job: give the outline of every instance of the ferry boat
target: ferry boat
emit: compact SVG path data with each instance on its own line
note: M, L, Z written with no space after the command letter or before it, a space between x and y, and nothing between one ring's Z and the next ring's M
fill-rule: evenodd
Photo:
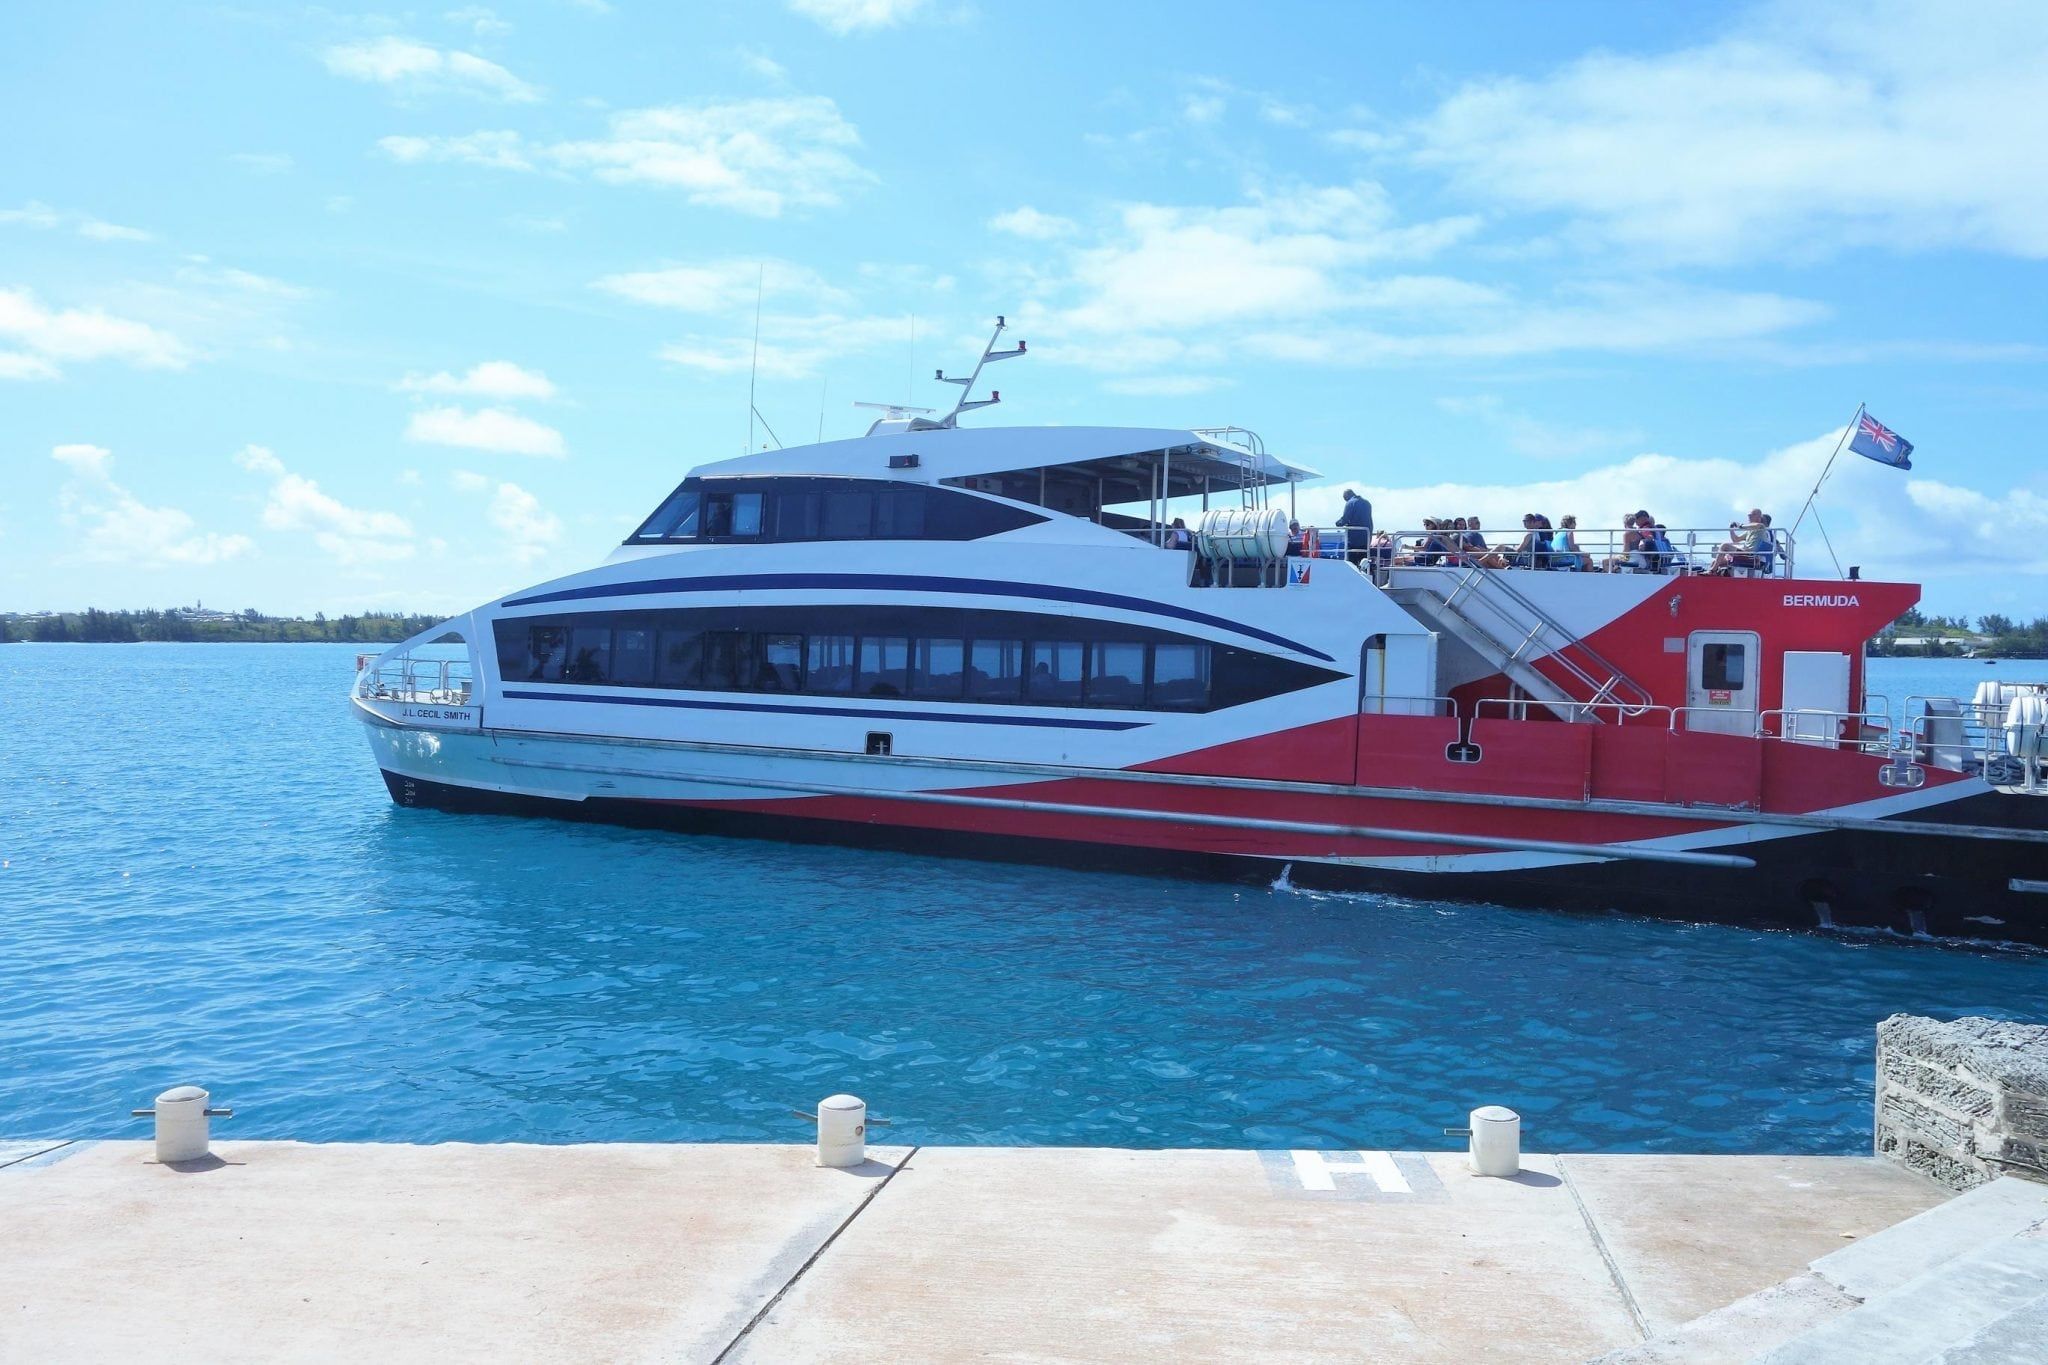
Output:
M1492 568L1414 532L1391 533L1361 558L1288 531L1295 490L1317 472L1275 457L1242 428L961 427L985 364L1015 357L999 326L947 414L891 408L863 435L698 465L599 566L508 594L359 663L351 700L395 803L1144 870L1752 925L1849 928L2048 945L2048 828L2041 697L1883 698L1865 688L1865 642L1919 599L1914 584L1800 578L1791 536L1774 532L1753 555L1716 554L1726 530L1668 532L1669 553L1617 553L1607 573L1529 556Z

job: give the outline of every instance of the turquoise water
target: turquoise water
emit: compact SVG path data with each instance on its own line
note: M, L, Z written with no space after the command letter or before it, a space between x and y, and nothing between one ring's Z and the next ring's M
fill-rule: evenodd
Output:
M352 649L304 645L0 646L0 1136L140 1136L125 1114L171 1082L198 1081L238 1109L233 1135L335 1140L806 1140L807 1127L786 1114L838 1089L863 1094L899 1140L959 1143L1434 1147L1476 1102L1517 1107L1535 1149L1852 1152L1867 1147L1872 1026L1894 1010L2041 1017L2048 959L1795 935L1289 892L392 808L344 701ZM1968 691L1980 676L2042 677L2048 666L1878 661L1879 687Z

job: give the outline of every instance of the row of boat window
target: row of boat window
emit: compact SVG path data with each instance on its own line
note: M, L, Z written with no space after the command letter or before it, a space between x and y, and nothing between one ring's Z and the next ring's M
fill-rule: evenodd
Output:
M947 488L889 480L808 477L686 479L636 532L629 543L838 541L874 539L967 540L1005 532L1046 519L1040 515Z
M764 606L569 614L499 619L493 627L502 682L916 699L943 702L1070 706L1208 712L1347 676L1308 664L1160 629L1082 617L974 608Z

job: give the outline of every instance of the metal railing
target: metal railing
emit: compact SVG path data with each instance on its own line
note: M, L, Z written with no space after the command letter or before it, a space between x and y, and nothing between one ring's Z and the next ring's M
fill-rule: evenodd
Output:
M475 693L473 668L467 659L432 658L407 654L373 659L358 672L354 693L364 700L384 700L418 704L467 705Z
M1664 531L1670 552L1628 547L1628 530L1574 530L1576 552L1556 547L1547 552L1522 550L1524 533L1511 532L1482 551L1460 541L1457 530L1410 530L1377 533L1365 564L1380 585L1386 587L1392 568L1480 568L1537 571L1640 573L1673 576L1720 572L1730 576L1795 578L1795 542L1790 531L1773 528L1768 556L1735 548L1735 526L1724 530L1684 528ZM1333 533L1341 546L1342 532L1325 533L1326 544ZM1554 548L1562 533L1552 532Z
M1441 595L1442 604L1495 646L1501 657L1490 662L1534 668L1538 662L1554 663L1586 691L1569 700L1595 706L1613 701L1631 707L1646 707L1655 703L1651 693L1499 575L1477 568L1467 568L1449 593ZM1461 602L1482 604L1509 637L1520 636L1512 644L1472 616Z
M1562 707L1572 713L1567 719L1573 724L1597 720L1604 714L1612 714L1614 725L1644 717L1646 723L1654 724L1661 720L1670 729L1673 708L1659 704L1638 704L1610 701L1574 703L1554 703L1532 698L1482 698L1475 703L1472 712L1475 719L1487 718L1496 708L1501 719L1526 720L1530 707L1554 712Z

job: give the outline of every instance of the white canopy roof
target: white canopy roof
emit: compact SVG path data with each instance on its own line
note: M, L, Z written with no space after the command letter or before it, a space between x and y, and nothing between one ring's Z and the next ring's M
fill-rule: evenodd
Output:
M1319 478L1318 472L1190 429L1038 426L997 428L955 428L881 432L866 436L746 455L699 466L691 473L703 477L795 475L884 478L926 483L963 482L969 479L1052 471L1056 477L1101 479L1106 485L1144 486L1155 462L1167 466L1174 497L1201 492L1206 482L1215 490ZM1148 493L1134 490L1130 499L1143 500ZM1127 499L1106 495L1109 503Z

